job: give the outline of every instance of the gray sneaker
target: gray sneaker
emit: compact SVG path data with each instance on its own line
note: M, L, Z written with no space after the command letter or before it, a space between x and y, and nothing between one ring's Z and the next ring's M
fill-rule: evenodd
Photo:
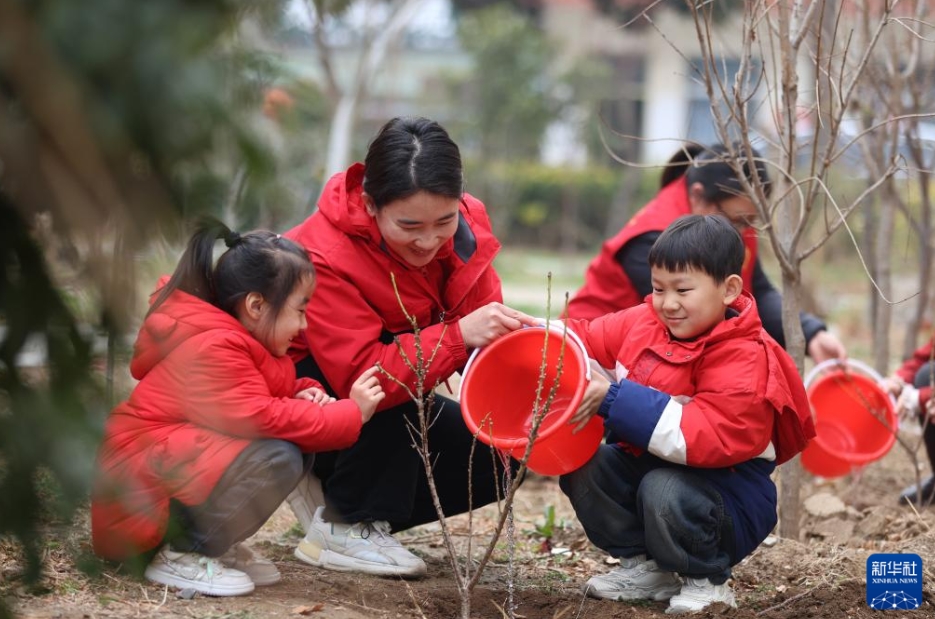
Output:
M617 601L636 600L645 600L664 601L669 599L681 590L681 581L675 573L661 570L654 560L647 560L644 554L634 557L620 560L620 566L608 573L590 578L585 585L585 593L593 597Z
M196 553L185 553L173 551L166 544L155 556L146 569L144 575L150 581L183 589L192 589L207 596L233 596L251 593L255 587L254 583L247 574L241 571L224 567L219 559L207 557Z
M734 595L730 587L727 583L716 585L706 578L696 578L686 577L679 594L671 598L665 614L678 614L698 612L717 602L736 608L736 603Z
M274 563L242 543L236 543L226 553L219 558L220 562L226 567L246 573L256 586L272 585L281 581L281 575Z
M314 566L342 572L357 572L381 576L420 577L426 573L426 565L422 560L405 549L390 533L390 524L383 521L350 524L325 522L322 518L323 506L319 506L316 511L308 532L295 551L295 556L302 561Z

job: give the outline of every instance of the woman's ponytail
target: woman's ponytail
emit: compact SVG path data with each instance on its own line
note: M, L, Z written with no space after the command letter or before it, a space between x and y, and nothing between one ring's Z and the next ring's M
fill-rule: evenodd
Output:
M659 189L662 189L683 176L692 164L695 158L705 150L704 146L696 143L686 143L677 151L672 156L666 164L661 176Z

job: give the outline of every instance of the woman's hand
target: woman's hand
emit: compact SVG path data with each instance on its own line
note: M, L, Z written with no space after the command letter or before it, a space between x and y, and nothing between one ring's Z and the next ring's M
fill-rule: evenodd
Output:
M534 318L497 302L492 302L474 311L460 319L459 326L465 346L468 349L486 346L504 334L517 330L524 326L535 326L539 322Z
M838 338L827 330L822 330L815 334L809 342L807 346L807 351L809 355L816 364L831 359L846 360L847 356L846 348Z
M351 386L349 397L357 404L361 411L362 417L362 422L365 423L371 419L376 410L377 405L384 399L386 395L384 391L377 375L379 368L374 366L364 372Z
M295 394L295 398L309 401L323 406L336 401L334 397L329 396L325 391L317 387L310 387Z
M597 412L601 404L604 400L610 386L610 382L602 372L592 372L592 376L586 388L582 401L577 410L568 421L568 423L575 426L571 433L576 433L583 429Z

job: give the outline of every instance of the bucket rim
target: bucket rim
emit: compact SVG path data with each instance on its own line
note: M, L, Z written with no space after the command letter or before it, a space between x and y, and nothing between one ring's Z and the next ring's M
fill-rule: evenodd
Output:
M557 327L553 320L552 322L513 331L502 336L487 346L475 350L465 368L459 388L459 399L462 409L466 411L465 401L463 397L465 388L471 381L470 366L479 358L490 350L495 350L511 339L518 337L528 337L532 335L540 335L536 331L542 328L544 333L543 341L548 338L563 338L563 333L567 333L566 346L566 353L571 350L580 367L580 372L572 401L580 401L583 397L585 388L590 379L590 370L586 349L578 336L569 328L559 322ZM492 446L502 450L510 450L526 445L529 436L510 438L491 436L481 428L472 415L463 414L464 421L473 435ZM562 426L575 411L571 406L561 416L547 428L539 430L535 440L541 441L560 431ZM543 385L543 390L547 393L548 385ZM575 345L567 346L569 340Z

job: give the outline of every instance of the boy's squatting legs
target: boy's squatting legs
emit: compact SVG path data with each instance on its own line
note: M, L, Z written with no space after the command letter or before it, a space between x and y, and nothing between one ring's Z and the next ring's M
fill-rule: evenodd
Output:
M590 541L613 556L625 559L645 555L656 563L640 569L653 571L658 563L658 573L677 572L683 576L708 579L715 584L722 584L729 578L732 561L729 555L733 532L717 490L686 468L666 465L652 456L636 457L611 445L603 445L593 459L580 469L561 478L560 485L570 499ZM659 576L651 579L651 590L616 599L664 599L674 593L671 582Z

